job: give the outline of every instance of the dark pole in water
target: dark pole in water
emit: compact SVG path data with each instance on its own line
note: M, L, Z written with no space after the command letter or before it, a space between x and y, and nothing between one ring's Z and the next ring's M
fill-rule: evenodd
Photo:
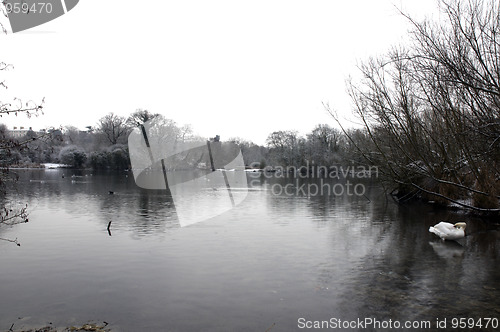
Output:
M141 129L144 140L148 149L149 155L151 161L151 165L155 163L152 151L147 134L146 130L143 124L140 124ZM163 175L166 189L166 195L172 197L172 194L168 184L168 182L165 164L163 159L162 157L161 162ZM175 208L174 203L172 198L172 206Z
M227 176L225 169L222 166L222 173L225 183L233 208L235 205L234 199L232 194L231 189ZM212 153L210 141L208 139L207 141L207 145L209 153L210 160L212 171L214 171L216 170Z
M212 154L210 142L211 141L207 140L207 144L209 155L211 166L212 171L215 171L215 167Z
M150 145L149 141L145 128L143 124L140 124L141 129L143 137L145 141L146 145L148 149L150 159L152 164L154 163L154 159Z
M166 167L165 166L164 159L161 159L162 170L164 179L167 192L167 195L172 196L168 183Z

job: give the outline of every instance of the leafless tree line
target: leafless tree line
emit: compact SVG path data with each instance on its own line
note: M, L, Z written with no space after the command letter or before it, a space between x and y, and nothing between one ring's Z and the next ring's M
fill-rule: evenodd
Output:
M357 144L358 152L372 164L379 165L387 178L398 185L398 198L418 197L446 204L452 203L478 211L499 212L500 177L500 2L487 0L440 0L439 5L445 19L438 22L427 20L419 22L402 13L412 25L409 46L394 48L384 57L373 58L360 66L362 80L348 82L348 90L353 101L355 112L363 122L365 134L369 139L366 144ZM338 121L335 111L328 109Z
M300 167L312 163L328 167L343 162L348 154L348 149L346 137L339 129L331 127L327 124L319 124L303 137L296 131L292 130L280 131L276 131L270 134L265 142L268 149L267 158L269 163L273 165Z

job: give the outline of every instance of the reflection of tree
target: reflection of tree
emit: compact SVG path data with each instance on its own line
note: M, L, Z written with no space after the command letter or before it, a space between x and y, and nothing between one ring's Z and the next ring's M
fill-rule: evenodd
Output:
M352 281L344 287L345 306L352 317L375 317L381 320L428 320L435 322L436 317L451 319L461 312L465 312L472 317L486 317L493 314L494 303L500 304L498 298L488 292L484 285L497 285L498 273L494 267L498 264L498 258L478 253L471 245L472 238L468 236L465 246L455 243L443 243L429 234L419 217L414 214L414 210L400 210L398 214L390 217L395 219L381 235L381 241L371 242L368 237L361 240L370 248L352 270ZM433 215L433 219L445 219L449 216ZM489 241L484 238L480 241Z
M149 234L160 231L163 231L167 228L177 226L175 215L175 210L173 206L173 201L171 196L167 196L164 191L153 192L149 190L141 190L139 194L139 199L137 204L136 217L133 223L133 227L138 233L145 234Z
M98 222L105 234L108 223L112 221L113 236L117 236L124 231L131 232L134 236L141 237L148 234L163 233L166 229L179 227L171 197L166 196L164 190L144 190L136 186L133 176L128 176L128 172L101 171L96 172L61 169L54 170L31 170L20 175L17 193L23 197L29 197L36 201L36 205L43 206L42 210L47 209L54 209L69 215L88 217L88 222ZM114 191L113 195L109 195L109 191ZM29 201L30 206L35 203ZM0 226L0 231L4 229Z
M93 177L93 181L88 189L103 196L98 201L97 211L104 229L108 222L112 220L113 233L114 237L120 229L130 231L136 236L143 236L148 234L163 233L167 227L177 227L175 216L175 211L172 204L172 198L165 195L165 190L145 190L136 186L132 177L126 177L122 174L118 174L113 172L106 172ZM114 195L107 195L108 190L114 191Z
M495 314L494 309L500 305L497 291L491 291L498 287L498 266L500 257L495 236L498 232L477 233L467 236L465 244L443 243L426 230L436 220L457 219L457 215L444 211L437 211L423 205L409 208L386 201L381 188L370 196L371 203L361 197L326 199L317 196L301 202L272 195L268 196L269 209L272 215L284 215L276 219L277 223L295 222L293 218L287 218L288 214L296 216L308 208L307 216L314 215L313 223L330 237L330 245L324 257L318 261L317 269L314 273L316 280L313 290L317 301L324 301L321 308L311 308L311 312L320 312L325 307L331 306L339 319L355 319L359 317L372 317L382 320L430 320L434 322L437 317L452 318L458 313L465 313L472 317L487 317ZM428 215L430 220L421 220Z

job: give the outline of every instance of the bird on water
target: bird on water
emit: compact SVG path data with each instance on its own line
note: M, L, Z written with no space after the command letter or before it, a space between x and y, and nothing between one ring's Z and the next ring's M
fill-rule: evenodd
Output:
M429 232L433 233L440 237L443 240L455 240L460 239L465 237L465 233L466 223L464 222L460 222L453 224L446 222L441 222L429 228Z

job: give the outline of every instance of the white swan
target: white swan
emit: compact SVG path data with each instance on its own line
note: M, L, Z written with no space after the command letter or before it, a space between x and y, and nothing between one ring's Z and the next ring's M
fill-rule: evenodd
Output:
M441 239L446 240L456 240L465 237L465 233L464 231L466 227L466 223L460 222L453 224L445 222L441 222L429 228L429 232L433 233L440 237Z

